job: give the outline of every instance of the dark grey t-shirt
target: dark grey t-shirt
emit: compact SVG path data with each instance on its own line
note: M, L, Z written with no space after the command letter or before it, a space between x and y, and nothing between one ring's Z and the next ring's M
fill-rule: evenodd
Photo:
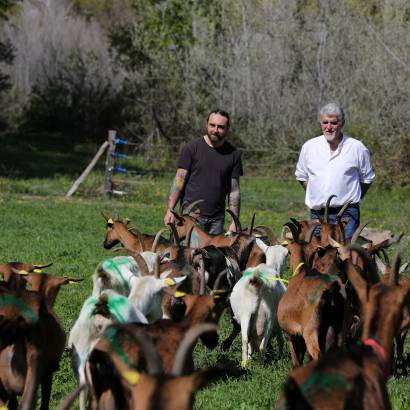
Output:
M177 163L177 167L188 170L187 181L184 191L181 197L181 204L190 203L200 199L204 200L199 206L202 215L210 218L223 217L225 210L225 200L226 196L230 191L232 178L238 178L243 174L241 158L241 152L226 140L220 148L213 148L208 145L203 136L193 140L184 145L180 153Z

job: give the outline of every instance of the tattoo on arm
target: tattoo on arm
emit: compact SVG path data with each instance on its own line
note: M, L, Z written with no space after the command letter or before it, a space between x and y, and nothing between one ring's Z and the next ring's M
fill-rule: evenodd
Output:
M172 208L175 206L179 199L186 182L187 170L180 168L178 168L174 179L171 187L170 192L169 199L167 204L168 208Z
M231 183L231 189L228 195L228 206L230 210L236 214L239 219L240 209L240 190L239 179L235 178L232 178Z

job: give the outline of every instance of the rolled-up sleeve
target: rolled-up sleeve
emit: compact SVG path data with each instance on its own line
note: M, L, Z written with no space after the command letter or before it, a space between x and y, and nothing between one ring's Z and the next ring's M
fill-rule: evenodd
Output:
M300 152L298 161L296 167L295 175L297 180L300 181L308 181L307 163L306 160L306 144L304 144Z
M372 166L371 162L371 158L369 150L365 147L363 145L363 148L360 155L360 182L363 183L368 184L372 183L375 177L375 173Z

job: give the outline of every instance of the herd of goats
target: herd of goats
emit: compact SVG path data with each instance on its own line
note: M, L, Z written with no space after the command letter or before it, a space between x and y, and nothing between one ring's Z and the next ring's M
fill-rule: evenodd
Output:
M212 381L225 376L230 370L223 366L195 370L192 353L199 338L209 350L218 346L218 322L225 308L234 327L220 348L228 350L239 333L242 339L242 358L239 369L246 368L249 360L264 358L272 337L277 338L278 354L282 356L283 334L287 337L293 368L284 384L276 409L391 409L386 383L389 376L406 374L407 361L404 355L404 342L410 323L410 279L403 274L408 264L400 266L400 252L390 264L385 248L400 240L402 234L377 241L362 235L366 223L359 227L350 240L344 240L343 208L333 224L328 221L329 197L323 217L315 221L299 221L292 218L284 226L279 240L267 226L254 226L254 218L245 230L232 212L237 232L211 236L197 225L197 202L175 214L175 221L152 236L129 227L129 220L105 216L106 226L105 248L126 251L127 255L110 257L99 263L93 275L93 294L85 301L68 338L73 370L79 387L60 402L58 409L69 409L79 396L80 409L154 409L183 410L192 408L196 391ZM2 276L0 291L0 408L28 410L36 407L37 392L41 386L41 410L49 409L53 373L57 370L67 344L65 333L53 308L60 286L79 279L55 276L42 271L50 265L34 265L18 262L0 264ZM289 281L282 278L288 256L292 273ZM310 360L304 364L306 352Z

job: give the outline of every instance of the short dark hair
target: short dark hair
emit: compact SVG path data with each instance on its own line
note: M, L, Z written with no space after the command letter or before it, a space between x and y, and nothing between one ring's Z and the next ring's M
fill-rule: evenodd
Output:
M226 118L227 118L227 126L229 129L230 123L230 117L227 111L218 108L210 112L207 118L207 124L209 120L209 119L212 114L218 114Z

